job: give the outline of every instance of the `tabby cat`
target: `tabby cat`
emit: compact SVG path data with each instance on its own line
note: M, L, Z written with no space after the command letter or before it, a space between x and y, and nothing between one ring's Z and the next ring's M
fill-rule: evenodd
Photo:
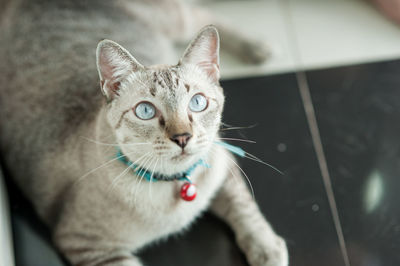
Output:
M129 0L109 1L87 0L15 0L9 2L2 14L0 29L0 148L6 166L21 189L32 202L39 216L51 229L55 245L72 265L89 266L141 266L141 262L134 254L136 250L154 241L181 231L208 208L229 225L235 233L237 242L252 266L288 266L288 257L285 242L276 235L261 213L242 179L233 157L224 147L217 144L224 101L223 91L219 83L219 34L214 26L204 26L190 44L176 65L173 43L185 41L205 23L216 23L227 49L249 62L261 62L268 56L268 51L261 43L250 40L200 9L188 6L177 0Z

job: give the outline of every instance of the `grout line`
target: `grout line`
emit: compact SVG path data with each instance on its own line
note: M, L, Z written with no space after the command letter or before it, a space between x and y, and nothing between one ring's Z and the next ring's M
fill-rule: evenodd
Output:
M319 130L315 112L305 71L304 72L297 36L294 27L294 23L292 15L290 11L290 0L286 0L281 2L282 3L281 7L283 15L287 19L286 28L287 38L292 42L291 49L292 55L295 62L295 69L296 77L306 116L307 121L310 131L314 148L316 154L329 204L341 251L345 266L351 266L344 236L341 224L337 206L329 172Z
M339 242L343 258L346 266L350 266L350 262L348 254L345 240L341 224L336 202L332 186L331 180L324 151L316 118L315 112L312 101L309 87L306 75L304 71L300 71L296 73L297 82L299 86L300 92L308 123L312 138L313 144L317 157L324 185L327 195L334 223L336 229Z

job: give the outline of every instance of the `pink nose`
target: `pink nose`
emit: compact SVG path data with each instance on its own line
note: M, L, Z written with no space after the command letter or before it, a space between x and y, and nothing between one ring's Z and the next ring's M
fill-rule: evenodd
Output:
M187 144L187 143L192 136L190 133L184 133L182 134L177 134L173 135L170 139L183 149Z

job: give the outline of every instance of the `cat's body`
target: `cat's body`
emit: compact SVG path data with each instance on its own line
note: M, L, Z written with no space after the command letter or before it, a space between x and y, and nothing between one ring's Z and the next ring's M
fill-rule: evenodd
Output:
M213 28L206 29L187 51L178 66L160 65L145 68L115 43L104 40L97 50L97 70L95 48L99 40L106 37L117 41L134 54L140 63L146 66L171 62L175 59L173 42L185 40L203 24L202 15L191 15L190 9L178 1L131 1L15 0L3 13L0 28L0 148L7 167L20 187L33 203L39 215L52 229L56 245L73 265L125 265L137 266L141 263L130 253L155 240L182 230L210 205L215 213L231 225L237 236L238 242L253 266L287 265L287 252L283 241L276 235L265 221L242 181L229 153L213 143L218 139L218 130L224 101L222 91L218 84L218 37ZM147 182L134 175L132 170L116 159L116 147L104 145L98 142L118 143L127 158L151 170L169 175L189 169L200 157L212 167L197 166L191 178L197 187L197 198L189 203L179 198L180 181ZM126 110L133 108L130 104L141 97L157 106L157 119L142 121ZM186 113L186 105L197 90L207 95L208 103L205 114L193 112ZM179 144L189 155L169 159L162 154L180 152L175 135L190 132L186 148ZM196 65L199 59L196 53L205 47L213 51L214 61ZM107 77L109 71L115 73L114 63L130 68L118 82L110 83L114 76ZM99 91L98 69L103 91L109 103L105 102ZM233 34L227 29L226 37ZM97 168L112 159L107 165ZM233 44L232 50L239 49Z
M91 4L82 4L65 1L67 8L60 8L62 1L48 1L24 1L6 24L10 23L9 32L1 35L1 58L5 59L1 65L1 82L9 84L2 88L0 100L3 130L8 130L1 135L7 134L3 150L6 154L10 152L15 154L10 155L15 161L9 163L13 166L24 165L16 168L23 171L21 178L29 178L42 168L46 175L58 176L59 165L54 167L56 172L52 172L48 165L39 167L36 163L44 161L43 157L53 157L63 153L67 154L71 144L66 141L71 134L93 138L95 134L93 127L86 127L87 124L93 124L103 103L100 91L95 59L95 48L98 42L106 36L120 41L127 47L137 51L138 59L149 65L165 61L166 57L173 55L172 45L165 41L170 47L161 44L157 34L145 34L149 29L136 22L132 22L132 17L109 4L105 1L95 1ZM87 145L88 156L95 145L78 137L77 145ZM70 169L75 169L68 163L76 163L64 158L59 163ZM90 18L83 8L89 8L94 15ZM30 170L33 156L35 160L35 169ZM29 128L29 135L24 131L20 131L20 127ZM53 189L44 188L42 190L54 193ZM134 39L127 32L135 32ZM34 196L39 201L42 205L43 200ZM77 27L81 34L75 34ZM39 186L47 185L39 181ZM9 90L10 86L19 89ZM78 177L86 173L77 173ZM50 166L54 164L50 158ZM7 148L7 143L13 145ZM147 36L142 38L136 35Z

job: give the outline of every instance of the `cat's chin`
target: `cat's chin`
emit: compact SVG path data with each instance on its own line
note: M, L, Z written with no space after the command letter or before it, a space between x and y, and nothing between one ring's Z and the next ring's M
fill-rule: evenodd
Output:
M186 153L181 153L172 157L171 156L171 161L178 163L181 162L187 161L194 156L193 155L192 153L184 152Z
M163 169L166 173L164 174L174 174L180 172L186 171L187 169L191 167L201 158L201 154L189 152L185 152L185 153L176 154L169 158L169 163L170 167L167 171L167 169Z

